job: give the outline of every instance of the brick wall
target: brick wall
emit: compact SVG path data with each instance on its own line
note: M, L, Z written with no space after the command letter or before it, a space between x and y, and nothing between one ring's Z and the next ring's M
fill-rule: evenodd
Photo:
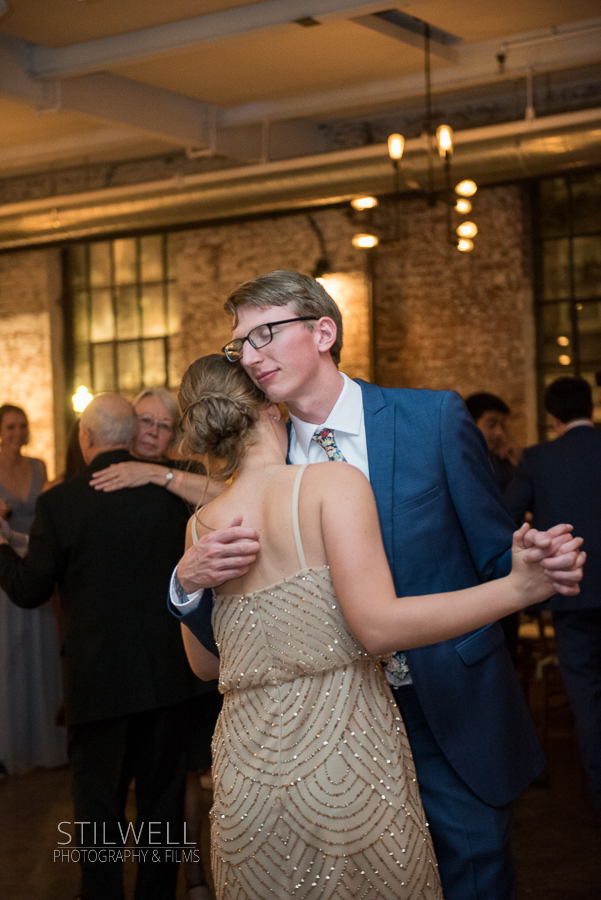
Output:
M444 207L429 208L423 200L406 200L402 206L401 240L381 245L375 252L374 308L375 312L375 380L384 385L456 390L464 396L481 390L500 395L512 409L511 430L519 444L536 442L532 292L528 235L521 189L515 185L483 189L473 199L473 210L469 217L480 227L471 252L462 254L446 242L446 211ZM390 232L392 223L388 220L381 225Z
M56 300L56 272L58 265L58 252L53 250L35 251L0 255L0 403L12 403L24 408L30 423L30 442L25 451L27 455L42 458L46 463L51 479L55 472L55 430L54 393L56 370L62 370L62 361L58 359L53 363L52 348L56 341L51 329L54 321L53 306Z

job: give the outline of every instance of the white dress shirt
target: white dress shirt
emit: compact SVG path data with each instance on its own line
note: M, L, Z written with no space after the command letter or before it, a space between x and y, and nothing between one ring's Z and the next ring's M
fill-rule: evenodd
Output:
M327 428L332 430L338 447L348 462L361 470L369 480L369 469L363 409L363 398L360 386L342 372L343 385L342 390L333 408L323 423L308 423L290 414L292 428L289 451L290 461L294 464L301 464L328 461L325 449L311 439L317 428Z

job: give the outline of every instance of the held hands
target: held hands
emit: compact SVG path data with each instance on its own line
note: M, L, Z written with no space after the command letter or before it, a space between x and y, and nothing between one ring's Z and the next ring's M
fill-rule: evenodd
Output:
M246 574L260 551L259 536L257 530L241 527L242 517L238 516L233 519L229 528L217 530L204 535L186 551L177 568L178 578L186 593L190 594L198 590L218 586L224 582Z
M587 555L581 551L582 538L573 538L571 534L572 525L559 525L547 532L539 532L525 523L513 536L512 557L512 569L509 579L513 586L521 608L544 601L557 592L566 595L577 595L580 590L578 583L582 578L582 568Z
M586 559L586 552L573 553L582 545L582 539L574 539L571 534L573 526L565 524L559 524L543 532L531 528L526 534L524 539L525 547L530 550L527 562L539 562L551 579L556 592L566 595L573 595L579 593L578 583L582 578L583 573L582 568ZM579 540L578 545L573 545L573 540Z
M113 464L102 470L93 473L89 484L97 490L108 492L119 490L123 488L132 488L142 486L151 482L151 466L147 463L130 461Z

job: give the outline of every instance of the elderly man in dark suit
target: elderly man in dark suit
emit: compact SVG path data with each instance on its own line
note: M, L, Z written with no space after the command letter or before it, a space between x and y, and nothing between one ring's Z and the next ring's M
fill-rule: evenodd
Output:
M557 594L543 605L552 610L560 669L575 717L583 760L593 788L596 803L601 811L601 435L591 421L593 407L591 387L585 379L564 377L553 382L546 390L545 405L552 425L559 436L556 440L539 444L524 451L516 475L505 494L506 506L516 522L521 522L526 511L532 512L534 527L541 529L558 520L573 524L575 531L584 538L587 555L586 573L578 596L567 598Z
M80 853L83 900L123 900L122 864L118 852L126 832L124 810L129 783L135 777L137 806L136 845L150 850L138 853L137 900L175 898L178 854L172 848L180 842L185 781L185 744L188 704L193 692L193 678L183 650L179 626L164 606L171 571L183 549L188 510L179 498L153 485L112 493L98 492L89 483L92 473L113 463L132 460L128 450L137 424L132 404L114 394L96 397L81 416L80 443L88 468L85 474L53 488L39 498L27 556L22 560L8 545L0 546L0 584L19 607L35 608L49 598L58 584L64 628L65 700L73 781L74 823L79 847L96 849L98 854ZM56 843L66 841L61 833Z

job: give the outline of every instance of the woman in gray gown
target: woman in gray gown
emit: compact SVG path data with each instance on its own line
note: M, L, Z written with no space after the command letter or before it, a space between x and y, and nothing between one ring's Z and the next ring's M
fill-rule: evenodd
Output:
M66 728L55 725L55 717L62 701L59 646L56 623L51 601L34 610L23 610L14 605L0 588L0 763L9 775L38 765L51 768L67 763ZM28 440L28 422L25 413L18 407L6 404L0 407L0 514L6 518L14 532L28 534L34 517L35 503L46 481L46 469L42 460L24 456L21 451Z

